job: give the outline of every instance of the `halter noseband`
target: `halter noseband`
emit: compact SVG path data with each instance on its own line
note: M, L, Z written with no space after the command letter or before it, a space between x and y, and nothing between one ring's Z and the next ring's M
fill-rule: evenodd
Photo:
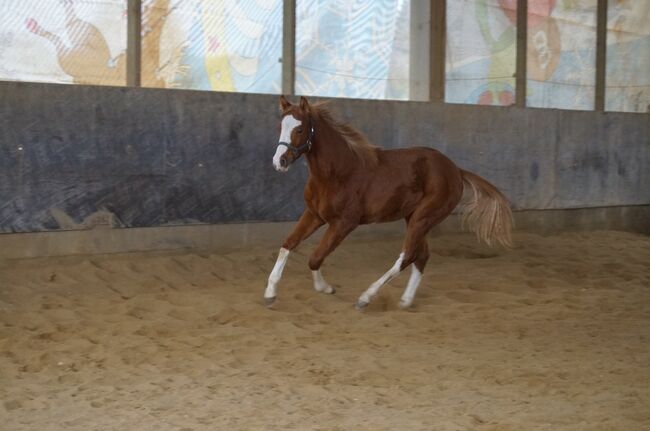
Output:
M314 136L314 130L313 121L310 116L310 130L308 139L305 143L297 147L293 146L289 143L285 142L279 142L278 146L286 146L289 151L293 154L295 160L299 158L302 154L310 151L312 147L312 143Z

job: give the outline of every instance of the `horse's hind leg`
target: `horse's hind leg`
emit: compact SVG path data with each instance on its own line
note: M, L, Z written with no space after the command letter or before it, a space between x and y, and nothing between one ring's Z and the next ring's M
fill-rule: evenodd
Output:
M401 308L406 308L411 305L422 276L422 271L428 259L428 247L426 242L426 238L422 237L419 241L412 240L413 235L408 232L403 251L393 266L381 277L370 286L359 298L355 306L359 310L364 309L378 292L380 288L393 279L404 269L414 262L417 264L413 268L405 293L400 302ZM425 231L422 235L426 235ZM411 223L408 227L411 228Z
M356 309L363 310L368 305L371 300L378 292L380 288L398 275L401 271L405 253L403 251L393 266L383 275L378 280L371 284L369 288L360 296L355 306Z
M400 303L404 308L410 306L420 281L423 269L428 257L428 248L426 244L426 236L430 229L441 221L449 214L450 210L433 206L434 200L422 203L420 207L410 216L407 222L407 232L403 250L395 264L379 279L372 284L359 298L355 307L360 310L366 307L382 286L394 278L404 269L414 262L418 262L417 271L412 274L403 297Z
M426 236L431 229L445 219L454 207L450 204L445 206L439 207L434 206L435 199L431 199L426 202L423 202L407 221L407 231L404 248L405 254L401 269L405 269L409 264L413 263L410 279L398 305L402 308L407 308L411 306L421 280L423 271L429 258L429 251Z
M411 306L421 280L424 268L428 260L429 256L428 244L424 237L420 243L420 245L416 259L411 268L411 274L405 290L399 303L400 308L406 309Z

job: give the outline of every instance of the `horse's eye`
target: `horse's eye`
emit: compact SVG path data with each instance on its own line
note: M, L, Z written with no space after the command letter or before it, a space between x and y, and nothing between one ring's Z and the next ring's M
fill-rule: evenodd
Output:
M297 129L298 133L302 133L303 130L302 127L298 127Z

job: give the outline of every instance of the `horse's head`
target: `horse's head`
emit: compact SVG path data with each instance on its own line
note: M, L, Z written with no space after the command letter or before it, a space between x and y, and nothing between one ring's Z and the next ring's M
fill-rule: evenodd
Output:
M291 164L303 154L309 152L311 148L314 132L309 103L305 97L301 97L299 105L292 105L284 96L280 96L280 110L282 114L279 143L273 158L273 163L276 170L282 172L286 172Z

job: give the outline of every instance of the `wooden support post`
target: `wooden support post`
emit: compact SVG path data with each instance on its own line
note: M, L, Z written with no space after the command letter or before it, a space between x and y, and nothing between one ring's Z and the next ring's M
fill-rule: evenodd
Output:
M434 102L444 102L445 94L446 51L446 0L431 0L430 10L431 18L431 30L430 53L429 63L430 65L430 100Z
M595 110L602 112L605 108L606 65L606 49L607 27L607 18L608 0L598 0L597 11L597 23L596 32L597 34L596 43L595 100Z
M295 48L296 16L296 0L283 0L283 24L282 57L282 93L285 95L293 95L295 92Z
M408 99L418 101L427 101L430 97L430 61L429 56L431 51L429 46L431 37L430 22L430 1L411 1L410 8L409 51L409 86Z
M128 0L127 9L127 58L126 85L132 87L139 87L141 84L141 0Z
M521 107L526 107L527 64L527 34L528 30L527 25L527 18L528 12L527 4L528 0L517 0L517 22L516 71L515 75L516 79L515 83L516 87L516 106Z

